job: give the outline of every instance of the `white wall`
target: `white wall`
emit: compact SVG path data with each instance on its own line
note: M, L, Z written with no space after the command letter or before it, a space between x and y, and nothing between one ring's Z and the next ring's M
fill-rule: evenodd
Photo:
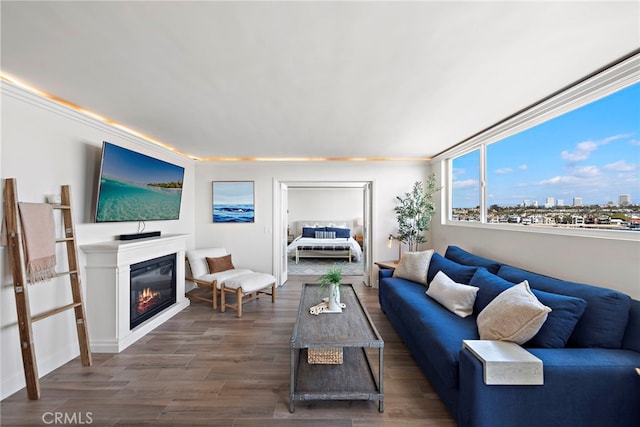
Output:
M428 167L424 162L250 162L232 163L214 162L196 164L196 177L197 187L195 193L196 203L195 224L196 231L195 244L198 248L216 246L225 247L233 256L234 264L262 271L272 272L273 244L273 208L274 180L282 182L295 182L326 181L342 182L347 181L372 182L373 204L373 221L372 228L374 234L371 246L373 260L397 259L397 248L387 248L387 236L398 231L394 211L395 197L409 191L415 181L427 179ZM255 181L256 220L254 224L213 224L212 219L212 180L246 180Z
M342 220L351 221L354 226L352 232L352 236L361 232L361 227L356 225L356 220L363 217L363 211L364 207L363 202L363 188L289 188L288 195L288 221L292 235L296 233L295 226L296 221L305 220L317 220L321 221L334 220Z
M71 186L78 245L113 239L116 235L137 232L138 223L119 223L99 224L91 223L92 200L98 172L103 139L182 166L186 169L180 221L147 222L147 231L158 230L164 233L194 234L194 162L153 145L46 100L32 95L3 82L1 98L2 106L1 153L0 169L3 189L5 178L17 178L20 201L44 202L46 194L59 194L61 185L67 184ZM0 304L1 398L5 397L24 387L24 381L12 280L6 247L0 247ZM79 353L72 312L68 311L34 323L33 330L39 375L42 376L77 356ZM32 314L72 302L69 281L66 277L29 287ZM79 249L81 280L85 278L83 251ZM58 259L66 260L61 244ZM57 271L66 271L60 263ZM83 287L92 285L83 281ZM61 227L58 216L55 222Z
M621 291L636 299L640 299L640 242L635 241L565 235L560 235L484 228L480 227L443 225L439 220L442 209L442 201L438 197L437 217L433 219L431 232L435 250L443 255L448 245L457 245L472 253L535 272L563 279L605 287ZM441 175L440 162L434 162L433 167L437 177Z

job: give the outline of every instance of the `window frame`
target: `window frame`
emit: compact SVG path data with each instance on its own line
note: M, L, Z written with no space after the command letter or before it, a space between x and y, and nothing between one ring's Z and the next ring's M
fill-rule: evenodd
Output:
M640 48L617 61L602 68L574 83L519 111L457 144L451 148L433 157L433 162L440 162L442 182L449 191L443 192L441 224L453 226L515 231L544 234L606 238L621 240L640 241L640 231L618 231L591 229L571 229L559 227L525 227L514 224L487 224L486 185L486 149L488 145L502 140L611 94L634 84L640 82ZM480 222L453 221L452 216L453 187L453 160L475 150L480 150L480 183L479 187L480 213Z

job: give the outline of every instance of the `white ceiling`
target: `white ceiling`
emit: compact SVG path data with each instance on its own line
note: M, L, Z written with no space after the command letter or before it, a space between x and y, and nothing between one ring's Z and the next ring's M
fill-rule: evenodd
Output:
M367 2L215 2L211 1L1 2L1 71L197 157L338 158L420 158L433 156L518 110L640 47L640 5L639 1L613 2L485 2L481 1Z

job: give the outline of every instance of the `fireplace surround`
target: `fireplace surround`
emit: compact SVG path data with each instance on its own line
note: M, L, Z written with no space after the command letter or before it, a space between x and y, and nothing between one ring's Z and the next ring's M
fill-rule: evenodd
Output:
M189 305L189 300L185 297L184 260L188 235L175 234L152 238L129 241L119 240L83 245L82 249L86 256L86 306L90 343L92 351L98 353L118 353L157 327ZM131 281L137 281L142 276L142 283L154 278L163 277L159 288L157 284L150 291L159 292L170 275L175 282L175 290L174 299L162 306L162 311L153 311L151 315L133 320L131 303L132 297ZM152 266L158 258L162 259L167 256L175 258L173 272L168 275L165 270L147 274L144 270L136 271L138 266ZM160 267L166 268L164 264Z

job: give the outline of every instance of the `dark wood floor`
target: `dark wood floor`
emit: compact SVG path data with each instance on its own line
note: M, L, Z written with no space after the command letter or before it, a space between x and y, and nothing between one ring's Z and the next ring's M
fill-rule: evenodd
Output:
M295 321L302 283L313 280L293 277L279 289L275 305L266 297L245 304L243 318L238 319L233 312L213 312L205 302L193 301L189 307L119 354L93 354L93 367L82 367L78 358L41 378L42 398L36 402L28 400L24 389L1 402L1 425L8 426L52 424L56 412L75 418L76 425L87 424L98 426L182 426L193 425L246 427L251 426L351 426L356 427L395 426L455 426L454 422L380 309L377 300L377 289L355 286L385 342L384 357L384 413L378 413L377 402L361 401L297 402L295 414L289 413L289 342Z

